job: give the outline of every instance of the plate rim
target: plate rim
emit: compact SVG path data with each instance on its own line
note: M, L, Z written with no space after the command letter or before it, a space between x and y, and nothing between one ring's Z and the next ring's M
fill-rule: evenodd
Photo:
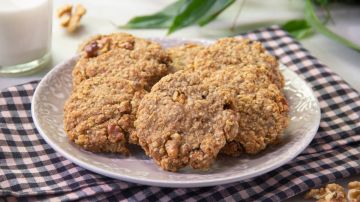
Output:
M31 113L35 126L42 138L57 152L73 163L81 167L96 173L112 178L134 183L145 185L162 187L177 188L204 187L227 184L251 178L258 176L276 169L282 166L297 157L310 143L314 138L319 127L321 119L321 109L318 100L309 84L297 74L279 61L279 66L283 66L297 76L306 86L310 91L315 100L318 113L316 115L316 127L314 127L308 132L312 134L305 142L299 150L290 155L286 158L282 159L275 165L267 167L257 172L255 172L245 176L238 176L230 175L226 177L213 179L192 181L191 182L185 181L178 181L156 180L148 179L125 175L117 175L112 172L107 172L97 166L89 164L82 160L77 158L64 150L49 138L40 126L40 124L35 111L35 100L37 100L40 95L40 90L45 85L45 81L58 69L62 67L71 60L75 60L78 56L76 55L68 59L67 59L56 65L42 78L34 92L31 104ZM186 42L194 42L203 43L203 42L210 43L212 42L210 40L202 39L197 40L180 38L167 38L150 38L156 40L176 40Z

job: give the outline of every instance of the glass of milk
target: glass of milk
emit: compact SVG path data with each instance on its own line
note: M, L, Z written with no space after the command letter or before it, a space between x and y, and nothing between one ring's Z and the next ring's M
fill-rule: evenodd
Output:
M0 0L0 74L7 74L18 73L31 70L41 66L45 63L49 61L50 57L51 43L52 17L52 0Z

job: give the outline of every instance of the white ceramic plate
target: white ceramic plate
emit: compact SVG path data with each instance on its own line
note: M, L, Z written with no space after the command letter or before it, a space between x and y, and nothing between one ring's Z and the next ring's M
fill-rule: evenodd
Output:
M108 154L97 154L82 150L68 140L63 128L63 108L65 100L69 97L72 82L71 73L77 58L75 57L58 65L43 78L39 84L34 94L32 104L32 115L36 126L40 134L52 148L71 161L80 166L100 174L110 177L122 180L141 184L166 187L199 187L224 184L242 180L257 176L275 169L295 158L298 154L306 148L313 138L318 128L320 120L320 110L318 102L312 91L304 81L292 71L282 65L280 67L286 79L286 86L284 91L290 106L290 115L291 119L290 124L286 131L281 145L273 146L268 148L263 152L255 156L243 156L239 158L220 156L216 162L209 171L196 171L186 168L177 173L168 172L161 169L156 165L139 149L135 150L130 157L124 157L120 155ZM165 47L174 46L186 42L186 40L178 39L166 39L152 39L159 42ZM196 41L207 45L210 41Z

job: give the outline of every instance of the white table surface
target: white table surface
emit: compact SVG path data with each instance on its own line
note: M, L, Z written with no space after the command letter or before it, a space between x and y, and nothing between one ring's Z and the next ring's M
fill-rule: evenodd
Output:
M44 68L35 73L21 76L0 76L0 89L34 80L41 79L53 66L66 59L71 57L75 52L80 42L92 35L100 33L109 33L119 31L125 31L143 37L162 37L166 35L166 30L121 30L115 27L114 24L124 24L129 19L134 16L153 12L159 10L170 2L166 0L158 0L154 1L144 0L120 1L116 0L108 0L104 1L94 0L56 0L54 3L54 9L58 8L59 6L70 2L83 4L88 10L82 21L82 27L76 34L67 34L59 25L58 21L54 16L53 27L52 62ZM205 27L201 28L194 26L177 32L169 37L196 38L201 38L214 39L246 31L263 26L267 26L280 23L291 19L303 17L303 1L275 0L269 1L254 0L247 1L237 21L235 32L231 32L229 28L233 25L234 17L240 4L239 0L225 12L214 22ZM312 37L302 40L302 44L315 56L339 75L360 93L360 53L343 46L321 35L317 34ZM360 7L341 7L331 9L335 24L330 25L332 29L355 41L360 45ZM353 176L350 178L338 182L344 185L350 180L360 179L360 176ZM302 197L298 196L288 201L302 201Z

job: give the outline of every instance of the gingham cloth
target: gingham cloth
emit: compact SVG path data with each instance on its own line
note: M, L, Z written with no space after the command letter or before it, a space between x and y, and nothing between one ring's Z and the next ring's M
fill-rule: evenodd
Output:
M52 149L39 134L34 125L30 112L31 100L38 81L1 90L0 101L0 196L6 200L22 199L33 200L76 200L80 199L93 201L106 200L111 201L120 200L139 201L143 200L150 201L182 201L186 200L195 201L224 201L278 201L286 199L314 187L320 186L338 179L360 174L360 99L359 94L337 75L314 57L297 42L277 26L273 26L239 36L249 38L263 42L267 50L274 55L284 64L307 81L314 91L320 103L322 113L322 117L319 130L309 147L296 158L287 164L273 171L251 179L225 185L202 188L163 188L147 186L131 183L105 177L84 169L70 162Z

